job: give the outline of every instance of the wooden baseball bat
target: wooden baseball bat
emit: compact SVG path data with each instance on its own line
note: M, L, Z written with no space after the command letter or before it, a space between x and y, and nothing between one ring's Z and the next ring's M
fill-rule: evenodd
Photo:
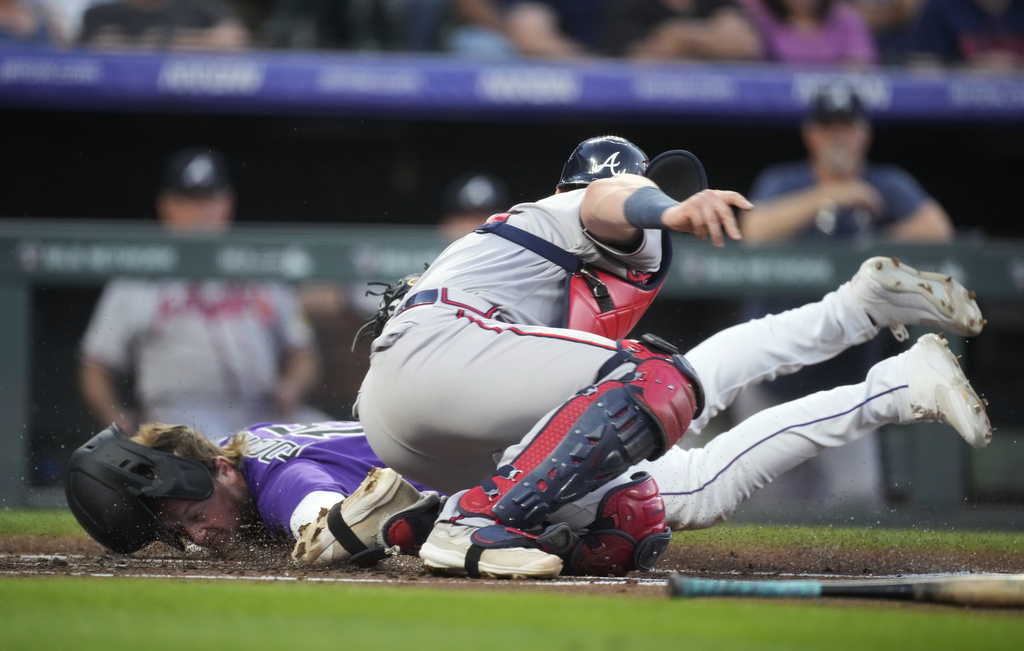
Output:
M805 598L826 597L842 597L905 600L982 607L1024 607L1024 575L991 574L899 579L875 579L826 581L812 580L713 580L692 578L675 573L668 580L669 597L693 597L726 596Z

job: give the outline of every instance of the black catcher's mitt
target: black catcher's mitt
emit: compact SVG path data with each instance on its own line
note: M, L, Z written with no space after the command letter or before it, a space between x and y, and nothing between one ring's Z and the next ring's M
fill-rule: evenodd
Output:
M378 308L370 320L363 324L357 332L352 345L352 352L361 340L368 337L375 338L380 335L387 321L393 316L396 309L417 281L422 276L422 272L407 275L392 283L376 282L367 283L371 285L382 286L386 288L379 292L367 290L366 295L382 296Z

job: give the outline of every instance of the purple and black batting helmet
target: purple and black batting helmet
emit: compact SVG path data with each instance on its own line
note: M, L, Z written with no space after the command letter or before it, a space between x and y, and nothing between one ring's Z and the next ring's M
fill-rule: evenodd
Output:
M649 158L638 146L623 138L615 136L601 136L585 140L577 146L563 167L561 178L556 187L563 190L569 190L583 187L595 180L623 174L644 175L649 165Z
M131 440L114 424L94 436L72 454L66 476L65 489L69 507L78 522L96 541L115 552L128 554L158 540L183 549L183 542L163 525L152 507L152 500L164 498L202 500L210 497L214 489L213 471L201 462L154 449Z

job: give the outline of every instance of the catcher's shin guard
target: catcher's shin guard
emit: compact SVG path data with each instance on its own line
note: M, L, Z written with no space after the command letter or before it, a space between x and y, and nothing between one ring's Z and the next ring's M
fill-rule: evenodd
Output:
M671 541L671 534L665 523L665 505L654 478L646 472L638 472L631 477L632 482L613 488L602 500L598 508L597 517L574 547L566 562L564 572L579 575L602 576L621 576L635 569L646 571L652 569Z
M602 382L583 391L561 407L512 463L499 469L495 476L467 492L459 499L458 507L463 514L491 517L506 525L526 529L539 525L548 513L600 487L641 460L657 458L680 439L690 424L699 404L694 385L698 384L687 363L683 370L677 356L654 353L637 342L625 341L621 360L633 360L636 370L623 378Z

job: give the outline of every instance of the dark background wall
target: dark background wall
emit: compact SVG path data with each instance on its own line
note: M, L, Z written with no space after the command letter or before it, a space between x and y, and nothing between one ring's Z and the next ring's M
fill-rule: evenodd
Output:
M566 156L580 140L601 133L615 133L633 140L652 156L667 149L682 148L695 152L705 164L713 187L748 191L757 172L771 162L803 156L796 124L720 123L710 120L644 122L622 119L536 122L456 120L408 121L323 117L271 117L145 113L101 113L0 110L4 128L0 173L3 182L0 217L150 218L162 160L172 149L189 144L207 144L223 149L230 159L239 193L239 221L430 223L437 217L443 185L454 176L469 170L489 171L505 178L520 198L536 198L550 193ZM945 206L962 232L982 232L994 237L1023 237L1024 227L1013 197L1024 172L1024 123L921 123L876 124L872 158L905 166Z

